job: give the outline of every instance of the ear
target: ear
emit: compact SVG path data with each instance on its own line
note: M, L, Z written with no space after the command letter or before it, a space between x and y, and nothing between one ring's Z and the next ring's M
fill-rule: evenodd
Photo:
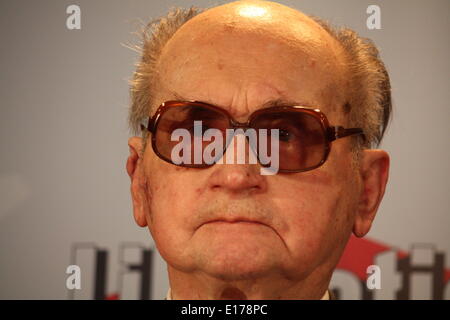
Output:
M139 226L143 227L147 226L147 216L149 209L147 190L147 182L144 174L141 148L142 150L142 138L138 137L130 137L128 142L130 153L127 160L126 167L127 172L131 180L131 194L132 198L134 219Z
M364 150L362 156L360 169L360 173L362 180L362 187L358 209L353 228L353 233L358 237L362 237L367 234L370 229L375 216L384 194L386 186L388 180L390 159L388 154L383 150Z

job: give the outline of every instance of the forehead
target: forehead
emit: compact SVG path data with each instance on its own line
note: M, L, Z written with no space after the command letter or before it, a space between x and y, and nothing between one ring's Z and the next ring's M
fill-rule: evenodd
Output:
M237 116L246 114L266 105L268 101L277 100L292 101L302 105L318 107L324 111L332 109L344 102L343 85L343 65L339 46L322 30L314 24L300 20L293 23L286 23L272 17L271 21L225 18L219 23L209 17L199 16L185 24L164 47L158 66L163 95L162 99L182 97L188 99L204 101L226 108ZM175 92L178 96L166 96Z

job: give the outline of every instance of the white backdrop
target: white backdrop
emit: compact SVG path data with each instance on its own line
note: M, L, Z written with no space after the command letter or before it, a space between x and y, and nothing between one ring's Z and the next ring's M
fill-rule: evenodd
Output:
M147 229L139 229L132 218L128 176L124 168L128 151L127 110L129 100L127 79L131 76L138 55L120 44L136 41L131 33L137 30L137 19L145 20L162 15L172 6L212 6L217 1L83 0L38 1L6 0L0 2L0 82L0 128L1 158L0 177L0 299L135 298L163 299L168 286L165 265L155 250ZM336 24L349 26L376 42L391 76L394 105L393 119L382 145L391 155L391 173L387 192L367 241L353 241L332 282L343 298L450 298L450 271L449 152L450 120L449 102L450 4L448 0L416 1L314 0L279 2L330 20ZM371 263L380 265L382 273L382 290L363 293L364 269ZM74 261L82 267L82 289L70 293L66 288L66 267ZM369 30L366 25L368 5L379 5L381 12L381 30ZM81 30L68 30L66 7L77 4L81 10Z

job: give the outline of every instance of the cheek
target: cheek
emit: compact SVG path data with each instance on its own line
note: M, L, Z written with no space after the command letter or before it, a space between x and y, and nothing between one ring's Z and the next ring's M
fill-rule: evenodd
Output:
M290 227L287 241L291 241L293 247L301 246L303 250L308 249L314 249L321 241L321 239L325 238L332 220L334 220L337 207L336 196L336 190L327 190L326 197L321 189L313 185L297 185L295 189L291 188L291 193L288 197L296 200L293 202L284 203L282 211L289 212Z
M277 196L279 211L284 213L289 226L283 234L287 245L295 256L296 260L311 266L315 266L330 255L336 248L344 246L347 235L351 226L349 215L351 211L351 196L346 188L347 184L339 174L329 174L326 170L319 169L315 172L305 173L284 181L283 185L284 195Z
M149 226L150 231L163 256L169 250L176 250L176 248L181 248L181 244L187 240L189 236L189 231L186 224L188 220L187 213L194 211L196 203L195 191L192 187L192 181L184 176L185 168L178 167L158 161L155 165L149 166L148 175L149 192L151 195L150 208L149 212L151 223Z

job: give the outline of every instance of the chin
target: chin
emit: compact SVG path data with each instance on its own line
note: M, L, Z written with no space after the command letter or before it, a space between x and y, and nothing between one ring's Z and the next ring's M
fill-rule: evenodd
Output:
M208 274L213 277L228 281L245 280L253 279L263 277L268 274L276 268L278 264L273 255L269 252L261 252L261 250L254 252L242 250L233 250L233 248L226 248L207 256L209 257L204 256L205 260L202 261L202 269Z
M250 280L254 279L261 278L268 275L271 269L266 267L252 268L245 267L247 268L225 266L223 267L215 267L217 266L211 267L211 266L205 270L204 270L209 276L226 281L231 281Z

